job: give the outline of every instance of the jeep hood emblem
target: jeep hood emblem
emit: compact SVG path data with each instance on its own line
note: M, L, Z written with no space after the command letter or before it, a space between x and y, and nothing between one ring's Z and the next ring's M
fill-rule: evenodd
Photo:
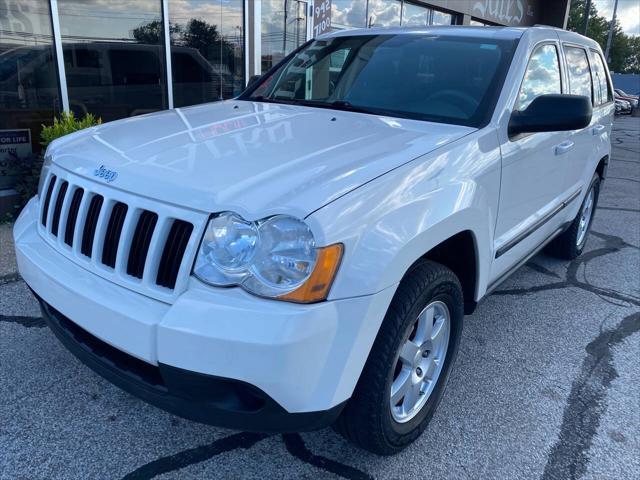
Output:
M99 168L95 169L93 175L100 178L104 179L107 183L111 183L113 181L118 177L118 173L116 171L107 169L103 164Z

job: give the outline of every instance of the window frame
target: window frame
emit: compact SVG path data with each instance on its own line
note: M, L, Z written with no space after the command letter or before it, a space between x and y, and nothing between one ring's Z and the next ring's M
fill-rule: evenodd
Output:
M520 111L515 109L519 99L520 93L522 89L532 58L540 48L546 45L551 45L555 47L558 64L558 69L560 76L560 94L566 94L567 86L567 78L565 78L565 72L563 68L563 63L558 42L553 40L544 40L535 44L532 48L519 85L516 96L511 107L511 112Z
M569 71L569 63L566 56L565 52L565 48L574 48L582 50L585 54L587 60L587 64L589 69L589 76L591 80L591 92L590 97L593 108L595 105L595 97L593 75L593 71L591 63L591 58L589 54L589 48L583 45L571 42L562 42L562 53L564 66L566 70L567 78L567 93L571 95L571 79Z
M602 54L598 50L594 48L589 48L589 54L599 57L605 72L605 79L607 86L608 97L611 99L594 106L593 108L612 104L614 103L615 95L614 89L611 81L610 74L608 70L607 65ZM595 62L595 57L594 58L594 64Z

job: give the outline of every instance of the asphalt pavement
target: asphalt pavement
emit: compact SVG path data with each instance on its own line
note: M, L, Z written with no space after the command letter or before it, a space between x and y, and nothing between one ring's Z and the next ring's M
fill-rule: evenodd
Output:
M7 226L0 227L0 479L229 479L233 478L468 479L640 479L640 218L640 118L616 118L613 140L613 156L585 253L571 264L540 253L481 304L474 315L467 317L459 355L445 397L424 435L412 446L395 457L380 458L353 447L330 429L297 435L256 435L206 426L172 416L121 391L89 370L64 349L44 324L30 291L15 273Z

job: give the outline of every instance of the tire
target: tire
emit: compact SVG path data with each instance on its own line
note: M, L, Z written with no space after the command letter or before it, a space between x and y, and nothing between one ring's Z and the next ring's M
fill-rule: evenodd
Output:
M462 288L456 275L446 267L431 261L423 260L416 264L407 274L400 284L386 314L353 394L334 427L342 436L364 449L379 455L389 455L397 453L414 441L426 428L442 396L457 352L463 324L464 308ZM392 411L391 386L403 384L401 378L419 381L430 376L434 380L428 383L423 380L424 394L416 394L415 388L410 393L422 403L401 419L408 412L403 411L404 401L411 403L407 393ZM432 325L434 340L425 341L413 357L417 363L404 363L407 356L407 345L412 338L417 344L419 331L424 333L423 338L431 338L420 325ZM444 331L446 313L450 314L448 332ZM430 313L433 308L434 320L418 320L430 318ZM429 372L422 372L419 366L424 366L425 370L435 369ZM402 349L403 358L399 358Z
M550 243L546 249L548 253L558 258L572 260L578 257L583 251L587 241L588 235L597 206L600 188L600 176L596 173L589 184L589 188L578 213L566 231L561 234ZM583 220L583 216L587 207L590 208L586 219L586 231L580 227Z

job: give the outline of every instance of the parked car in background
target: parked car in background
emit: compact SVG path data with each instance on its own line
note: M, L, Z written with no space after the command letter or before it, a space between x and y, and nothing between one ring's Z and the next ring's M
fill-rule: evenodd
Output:
M380 455L399 452L423 433L443 396L461 338L464 316L543 247L563 260L579 257L585 246L610 156L614 106L611 82L599 43L574 33L548 27L508 28L454 26L410 29L371 29L335 32L310 41L275 66L236 99L165 111L104 124L55 140L46 152L39 193L27 205L13 227L19 271L39 300L45 320L64 345L86 364L118 386L166 410L197 421L246 430L273 432L311 430L331 425L356 444ZM465 411L448 422L464 424Z
M616 95L614 99L615 105L615 113L618 114L628 114L632 113L632 106L630 102L617 96Z
M637 95L633 95L625 93L623 90L619 89L614 89L614 92L616 97L629 102L632 108L637 108L638 106L639 98Z
M160 46L132 43L93 42L89 43L63 43L63 55L72 111L80 118L90 112L106 121L157 111L162 102L164 86L161 65L164 52ZM58 94L55 73L52 69L53 63L44 60L50 53L50 47L43 46L18 47L0 54L0 110L11 115L24 115L24 109L41 104L55 104ZM188 88L178 88L175 99L177 104L186 105L202 103L233 95L233 76L226 66L212 65L197 49L183 46L171 46L171 56L174 67L173 85Z

